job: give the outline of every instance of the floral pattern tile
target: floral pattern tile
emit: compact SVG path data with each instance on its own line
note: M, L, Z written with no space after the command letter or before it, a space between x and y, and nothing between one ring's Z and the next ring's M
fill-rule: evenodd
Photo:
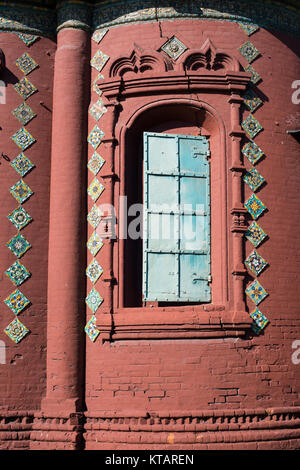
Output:
M249 138L254 138L257 134L263 130L263 128L261 124L259 123L257 119L255 119L251 114L243 121L242 126L242 127L246 133L251 137Z
M253 194L245 203L244 205L248 211L255 220L259 218L266 209L266 207L262 201L255 195Z
M87 192L94 202L96 202L104 190L105 189L103 185L101 184L97 178L94 178L94 179L89 186Z
M263 102L251 88L245 92L243 96L245 105L251 112L252 113L256 111L263 103Z
M34 168L34 165L28 157L22 152L9 164L23 177L30 171Z
M93 288L90 292L86 298L86 303L87 305L91 310L95 315L95 313L101 304L102 304L103 300L98 291L93 287Z
M251 169L244 175L243 180L248 184L252 191L256 192L261 186L265 181L264 177L255 169Z
M251 82L254 86L255 85L261 81L262 79L260 75L258 73L254 68L253 66L249 64L248 66L244 68L245 71L251 74L250 84Z
M240 26L245 33L249 36L250 36L255 33L255 32L259 30L259 26L255 24L240 23Z
M267 236L267 235L263 229L254 221L249 227L245 234L246 238L255 246L253 247L258 247L263 241Z
M99 263L94 259L88 266L86 270L86 274L93 284L95 284L103 272L103 270Z
M12 114L24 125L25 125L33 119L36 115L30 107L30 106L25 103L25 102L20 105L14 110L13 109Z
M34 59L26 52L20 57L16 60L16 64L19 68L24 74L24 75L28 75L30 73L38 67L38 65Z
M104 133L96 124L95 126L90 133L88 137L88 141L92 146L95 150L96 150L99 145L100 144L103 137L104 137Z
M109 59L109 56L103 53L102 51L98 50L92 59L90 63L91 63L91 66L100 72L102 72L101 71Z
M94 314L87 323L85 327L85 331L88 336L93 343L97 338L100 333L99 329L97 329L96 322L96 318Z
M95 42L99 44L108 31L108 29L103 29L105 30L97 30L93 33L92 38Z
M242 151L243 155L249 160L251 164L255 165L262 157L264 154L257 144L251 141L244 145Z
M25 33L17 33L17 34L22 41L29 47L31 45L38 39L39 39L39 36L34 35Z
M4 298L4 303L10 308L15 315L17 315L21 313L30 303L30 302L22 292L18 289L17 289L9 295L5 300Z
M93 206L87 217L87 219L91 226L95 229L97 228L101 220L102 214L101 210L95 205L93 205Z
M99 235L95 232L93 232L87 243L87 246L89 250L93 256L96 256L99 251L102 247L103 246L103 242Z
M19 81L13 87L18 94L25 100L27 100L30 96L36 92L37 92L37 88L32 84L28 78L24 77Z
M15 227L19 230L23 229L26 226L32 221L32 218L23 207L19 207L14 210L8 215L8 219L13 223Z
M103 114L107 112L107 108L104 106L103 101L99 98L97 102L92 105L89 110L90 113L94 118L97 121L101 118Z
M174 36L164 44L161 48L172 60L176 61L183 53L187 48L181 41Z
M18 286L20 285L28 279L31 275L24 265L22 265L18 260L9 267L5 272L5 273L10 279L13 283L14 285Z
M31 245L21 234L17 234L9 240L10 241L6 243L6 245L12 252L17 258L21 258L31 247Z
M252 63L260 54L256 47L249 41L246 42L246 43L242 45L239 49L240 52L246 60L250 63Z
M96 176L104 164L105 162L105 160L96 152L95 151L88 163L88 167L91 172Z
M255 305L259 305L267 296L268 294L264 288L259 282L258 280L254 280L247 288L245 292L248 296L255 304Z
M25 150L29 147L35 142L37 141L35 139L24 127L20 129L10 138L16 143L16 145L24 151Z
M256 308L250 315L250 316L254 321L256 328L258 328L259 332L260 332L270 323L266 316L256 307Z
M10 339L16 343L18 343L30 332L24 324L17 318L15 318L4 330L4 331L8 336Z
M255 250L246 258L245 262L246 266L257 276L263 271L268 264L260 254Z
M33 193L33 192L29 186L21 179L19 181L10 188L10 192L20 204L21 204L27 200Z

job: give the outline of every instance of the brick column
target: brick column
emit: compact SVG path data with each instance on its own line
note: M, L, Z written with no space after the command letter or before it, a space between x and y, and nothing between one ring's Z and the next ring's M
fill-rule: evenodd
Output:
M70 413L82 410L84 362L85 279L86 219L86 151L87 116L89 93L90 34L82 30L67 28L58 33L58 42L55 60L54 80L50 204L49 262L48 269L48 309L47 332L47 391L41 407L44 413Z

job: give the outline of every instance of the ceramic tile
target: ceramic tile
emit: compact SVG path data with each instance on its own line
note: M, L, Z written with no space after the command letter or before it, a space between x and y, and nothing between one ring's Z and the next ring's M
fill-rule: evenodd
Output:
M98 50L94 56L90 63L92 67L93 67L100 72L102 72L101 71L109 59L109 56L103 53L102 51Z
M29 186L21 179L17 182L17 183L10 188L10 192L20 204L26 201L33 193L33 192Z
M243 121L242 126L242 127L246 133L251 137L249 138L254 138L259 132L263 130L263 128L259 122L251 114Z
M29 147L35 142L36 142L35 138L23 127L24 128L19 129L11 138L19 148L20 148L24 151L25 150Z
M24 324L17 318L15 318L4 330L4 332L8 335L10 339L16 343L18 343L30 332Z
M268 264L264 259L264 258L260 256L256 250L254 250L247 258L245 261L246 266L257 276L263 271Z
M99 80L103 80L104 78L105 77L101 74L98 74L94 81L93 80L93 85L92 87L93 91L97 93L98 96L101 96L102 94L102 92L100 88L97 84Z
M86 302L87 306L91 309L94 314L102 303L103 301L103 299L95 288L93 288L90 292L86 298Z
M256 327L261 331L269 324L269 321L265 315L256 307L256 308L250 315L250 316L254 321Z
M100 333L96 326L96 318L94 314L89 321L87 323L85 327L85 331L88 336L93 343L97 338Z
M23 55L16 60L16 64L22 72L26 75L27 75L37 68L39 66L38 65L35 61L28 53L24 53Z
M246 60L250 63L252 63L260 54L256 47L249 41L246 42L246 43L242 45L239 49L240 52Z
M170 40L165 43L161 48L171 59L176 60L180 57L187 48L185 45L174 36L170 39Z
M263 104L263 102L251 88L250 88L243 94L244 102L247 108L253 113L259 107Z
M27 99L33 94L37 91L37 89L30 81L30 80L25 77L23 77L20 81L16 83L13 87L20 96L25 100Z
M6 243L6 245L12 252L17 258L21 258L31 247L30 243L20 234L17 234L17 235L11 238L9 242Z
M18 173L23 177L30 171L34 168L34 164L32 163L28 157L27 158L23 152L17 156L10 164L17 172Z
M88 137L88 141L92 146L95 150L96 150L100 143L104 135L104 133L96 124L95 126L90 133Z
M251 83L255 85L261 81L262 80L261 76L257 73L253 66L249 64L248 66L244 68L245 71L251 74L250 84Z
M30 34L21 33L17 33L17 34L22 41L28 46L32 45L38 38L39 40L39 36L34 35Z
M95 284L103 272L103 270L99 263L94 259L89 265L86 270L86 274L93 284Z
M15 227L19 230L23 229L26 225L32 221L32 218L23 207L19 207L14 210L8 215L8 219L13 223Z
M265 180L259 172L255 169L251 169L244 175L243 180L248 184L252 191L257 191L265 181Z
M25 102L20 105L14 110L13 109L12 113L23 125L25 125L33 119L36 115L28 105Z
M18 261L18 260L9 267L5 272L5 273L10 279L13 283L14 285L18 286L25 282L27 278L31 276L30 272Z
M255 305L259 305L266 297L268 294L258 280L255 280L248 286L245 292L249 297L255 304Z
M89 239L87 243L87 246L89 250L93 256L96 256L99 251L102 247L103 246L103 242L99 235L95 232L94 232Z
M240 23L240 26L245 33L249 36L250 36L254 33L259 30L259 26L255 24Z
M267 236L267 235L261 227L255 222L253 222L249 227L245 234L246 238L256 247L258 247L263 241Z
M99 44L108 31L108 29L103 29L105 30L97 30L93 33L92 38L95 42Z
M242 152L245 157L247 157L251 164L255 165L262 157L264 154L262 150L258 147L258 145L251 141L252 142L249 142L243 146Z
M104 105L101 99L97 99L99 100L91 106L89 110L90 114L94 117L94 119L98 121L102 116L103 114L107 112L107 109Z
M15 315L17 315L23 311L30 303L30 301L24 296L20 290L17 289L9 295L5 300L4 298L4 303L10 308Z
M96 152L95 151L88 163L88 167L91 172L96 176L104 164L105 162L105 160Z
M253 194L245 203L244 205L248 211L251 215L253 219L257 220L266 209L266 207L262 201L255 195Z
M105 189L103 185L101 184L97 178L94 178L94 179L89 186L87 192L94 202L96 202L104 190Z
M94 205L89 213L87 217L87 219L91 226L95 229L97 228L101 220L102 214L101 210L95 205Z

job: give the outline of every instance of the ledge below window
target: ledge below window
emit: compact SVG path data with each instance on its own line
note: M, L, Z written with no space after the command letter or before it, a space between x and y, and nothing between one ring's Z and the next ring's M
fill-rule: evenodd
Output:
M247 312L234 312L226 310L223 306L206 305L204 306L191 308L187 307L166 307L152 308L120 309L112 315L108 314L101 314L97 316L97 327L100 331L100 338L104 341L155 339L178 339L211 338L239 337L244 336L251 326L252 320Z

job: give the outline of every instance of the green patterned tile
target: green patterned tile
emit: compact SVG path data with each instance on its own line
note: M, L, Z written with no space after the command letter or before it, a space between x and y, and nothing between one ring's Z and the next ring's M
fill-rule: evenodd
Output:
M4 330L4 332L8 335L10 339L16 343L18 343L30 332L24 324L17 318L15 318Z
M17 289L9 295L4 301L4 302L12 311L15 315L17 315L23 311L30 303L30 301L24 296L20 290Z
M30 243L20 234L17 234L6 243L6 245L12 252L17 258L21 258L31 247Z

